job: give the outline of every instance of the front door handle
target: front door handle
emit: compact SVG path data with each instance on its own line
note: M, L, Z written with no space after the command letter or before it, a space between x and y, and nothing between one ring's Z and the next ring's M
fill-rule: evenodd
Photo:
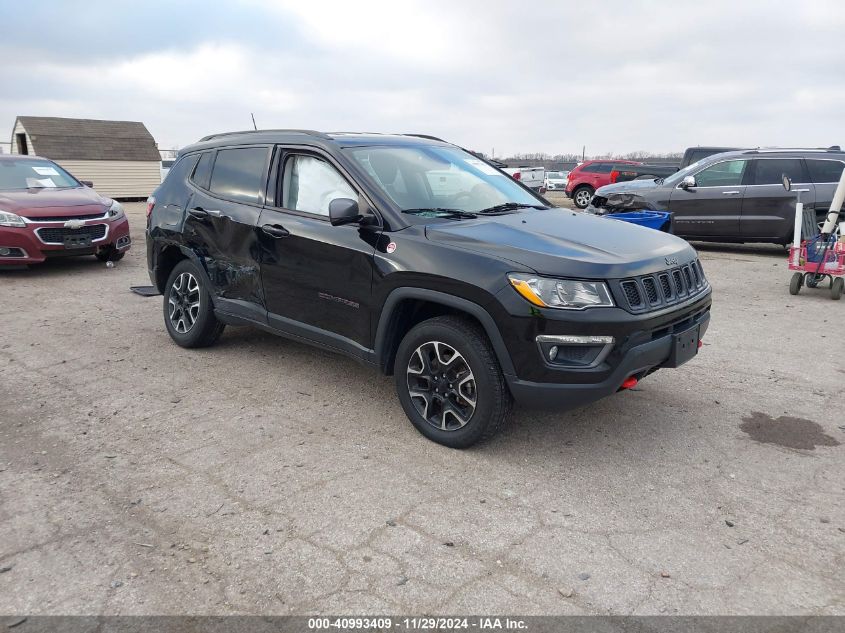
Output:
M722 194L725 195L737 195L741 192L739 191L733 190L731 191L723 191Z
M289 231L280 225L274 225L266 224L261 227L261 230L266 234L272 237L277 238L281 238L286 237L290 235Z

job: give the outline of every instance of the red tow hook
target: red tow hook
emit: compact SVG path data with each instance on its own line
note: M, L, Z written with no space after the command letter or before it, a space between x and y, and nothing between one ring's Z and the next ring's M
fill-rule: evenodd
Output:
M703 346L703 340L701 339L699 339L698 344L698 349L701 349Z
M638 380L635 376L630 376L624 380L621 386L621 389L630 389L634 387L638 384Z

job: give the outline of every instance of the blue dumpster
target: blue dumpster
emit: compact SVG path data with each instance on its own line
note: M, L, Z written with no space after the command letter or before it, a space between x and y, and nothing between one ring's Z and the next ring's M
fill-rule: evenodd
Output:
M670 233L672 232L672 217L670 212L650 211L633 211L631 212L625 212L608 214L604 217L623 221L658 230Z

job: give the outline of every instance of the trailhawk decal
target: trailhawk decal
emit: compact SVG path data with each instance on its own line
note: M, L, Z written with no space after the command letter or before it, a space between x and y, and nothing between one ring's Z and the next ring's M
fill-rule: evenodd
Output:
M322 292L318 292L318 296L319 298L343 304L356 309L360 308L360 303L346 299L336 296L332 295Z

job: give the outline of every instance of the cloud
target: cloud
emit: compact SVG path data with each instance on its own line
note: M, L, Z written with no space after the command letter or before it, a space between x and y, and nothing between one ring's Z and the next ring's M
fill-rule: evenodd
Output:
M182 146L210 132L251 127L250 111L262 127L302 127L327 130L409 131L435 134L471 148L503 154L520 151L577 152L586 144L588 153L679 150L695 144L758 145L824 145L844 142L838 111L845 90L838 85L839 65L845 57L845 11L838 2L687 2L513 3L378 0L357 2L244 0L236 4L150 1L129 5L94 0L84 1L0 4L0 23L11 26L0 40L0 123L10 132L15 116L24 114L143 120L163 147Z

